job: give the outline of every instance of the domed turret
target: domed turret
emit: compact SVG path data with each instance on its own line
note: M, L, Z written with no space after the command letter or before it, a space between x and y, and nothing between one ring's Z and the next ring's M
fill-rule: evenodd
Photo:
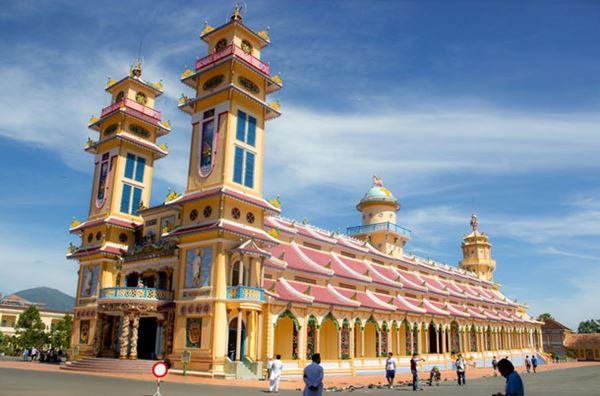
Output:
M400 205L390 190L384 187L382 180L374 175L372 187L365 194L356 207L358 211L362 213L362 226L351 227L347 229L348 234L358 238L367 240L382 253L396 257L401 257L403 253L403 247L406 241L410 239L410 231L402 227L396 225L396 212L400 209Z
M473 231L469 234L464 236L462 244L463 259L459 264L460 268L473 272L480 278L487 281L492 281L493 277L493 272L496 266L496 262L491 257L491 244L487 235L478 231L478 222L476 214L472 214L470 224Z

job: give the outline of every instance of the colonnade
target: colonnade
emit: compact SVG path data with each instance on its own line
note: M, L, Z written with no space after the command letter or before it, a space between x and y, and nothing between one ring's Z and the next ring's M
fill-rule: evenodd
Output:
M278 315L272 315L272 342L267 345L267 355L281 354L284 360L301 359L309 359L313 353L320 353L323 360L339 360L361 358L374 358L386 356L390 352L397 356L409 356L415 353L419 354L448 355L455 353L519 350L524 349L542 350L541 333L540 329L532 326L518 326L513 324L497 322L491 323L468 322L463 320L438 320L430 318L406 318L390 321L372 316L365 318L337 318L333 311L319 318L313 314L304 317L296 316L289 308Z

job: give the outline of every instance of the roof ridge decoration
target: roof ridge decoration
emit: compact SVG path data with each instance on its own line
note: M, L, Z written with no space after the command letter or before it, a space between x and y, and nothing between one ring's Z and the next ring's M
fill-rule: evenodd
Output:
M395 311L396 309L397 311L397 307L394 305L389 304L382 300L377 297L374 293L367 289L366 291L366 295L372 300L376 303Z
M305 301L307 301L311 303L314 301L314 297L305 294L306 290L304 294L295 289L285 278L281 277L280 276L279 280L281 283L286 289L288 291L292 294L301 299ZM307 291L310 292L310 285Z
M327 284L327 289L343 301L347 302L353 306L359 307L361 304L357 301L354 299L346 297L343 295L338 291L331 284ZM356 291L354 295L355 297L356 295Z
M337 254L332 251L330 254L335 262L342 267L347 271L358 277L363 279L364 280L369 282L373 279L368 276L368 269L366 272L367 275L358 273L351 268L345 264L341 258L337 256Z
M422 313L426 313L426 310L422 308L415 305L407 300L406 299L405 297L401 295L397 295L396 297L401 303L418 312L420 311Z
M374 264L371 263L366 260L362 260L367 266L370 269L366 271L369 272L369 270L370 270L380 278L384 280L393 284L397 284L400 288L404 286L401 282L396 282L395 280L389 279L376 269Z
M312 260L304 253L296 243L296 242L292 241L290 245L299 256L300 256L302 260L310 266L317 270L321 272L324 272L331 276L335 272L330 269L325 268Z

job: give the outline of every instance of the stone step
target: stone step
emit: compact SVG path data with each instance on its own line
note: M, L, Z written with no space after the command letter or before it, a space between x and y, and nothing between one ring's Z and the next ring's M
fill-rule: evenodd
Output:
M84 358L80 360L72 362L68 362L60 367L61 369L73 371L104 372L144 373L151 373L151 368L157 362L150 360L126 360L106 358Z

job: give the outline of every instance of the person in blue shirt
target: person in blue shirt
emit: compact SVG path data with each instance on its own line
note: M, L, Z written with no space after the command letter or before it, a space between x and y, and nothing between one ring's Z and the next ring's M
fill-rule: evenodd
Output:
M520 376L515 370L513 365L508 359L503 359L498 362L498 369L502 376L506 378L506 382L505 393L498 393L492 396L523 396L525 395L523 382Z

